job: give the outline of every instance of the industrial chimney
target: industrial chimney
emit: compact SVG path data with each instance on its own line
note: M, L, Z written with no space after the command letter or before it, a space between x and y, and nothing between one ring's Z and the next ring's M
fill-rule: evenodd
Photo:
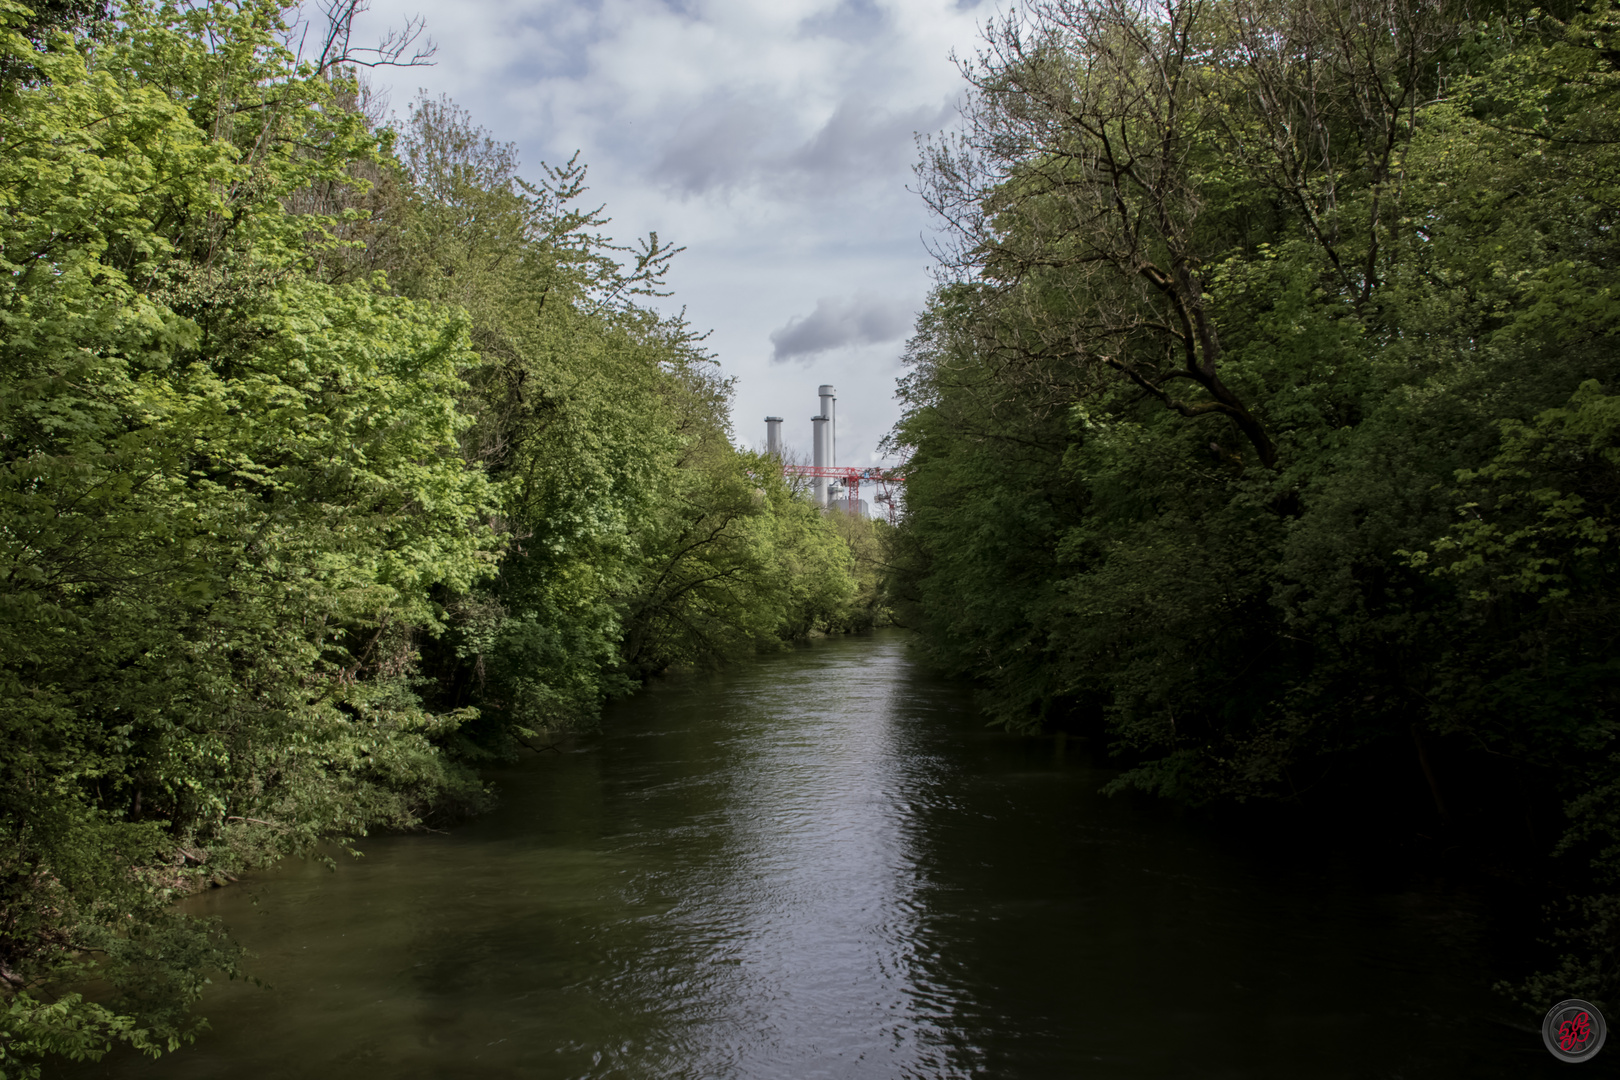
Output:
M784 418L776 416L767 416L765 420L767 431L767 454L780 459L782 455L782 449L781 426Z
M811 418L813 429L813 466L818 470L824 469L827 465L828 429L828 417L817 415ZM820 475L812 476L812 490L816 504L821 507L827 506L827 477Z
M829 468L835 464L835 418L836 398L834 386L822 384L819 388L821 411L819 415L812 417L813 435L813 465L818 470ZM813 478L813 492L817 506L825 508L828 504L828 477L819 475Z
M822 384L818 390L821 406L820 415L828 420L828 454L826 464L830 468L837 466L836 439L836 396L835 389L832 385Z

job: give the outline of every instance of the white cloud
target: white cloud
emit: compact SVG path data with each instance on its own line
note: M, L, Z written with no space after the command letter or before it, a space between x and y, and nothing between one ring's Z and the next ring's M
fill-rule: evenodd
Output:
M926 291L928 260L919 236L932 227L920 200L909 192L914 132L932 132L951 122L961 82L949 55L973 52L977 38L974 11L956 0L474 0L424 9L412 0L378 0L362 30L370 36L420 10L439 45L436 67L375 72L400 111L419 87L451 96L499 139L516 142L527 165L566 160L576 148L590 168L591 198L605 205L622 240L652 229L687 249L672 270L670 306L684 306L737 383L737 433L742 442L758 442L758 416L814 411L816 382L837 378L840 385L840 448L845 461L868 460L898 414L892 398L901 338L892 317L877 335L862 331L843 346L797 353L809 367L772 363L794 316L806 335L823 309L804 315L804 297L918 297Z

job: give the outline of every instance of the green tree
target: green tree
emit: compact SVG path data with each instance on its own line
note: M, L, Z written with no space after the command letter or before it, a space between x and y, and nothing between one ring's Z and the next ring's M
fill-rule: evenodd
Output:
M464 716L426 712L410 689L413 627L435 625L434 588L465 590L492 570L500 543L479 521L494 503L488 480L461 458L460 371L470 363L465 331L455 314L392 297L369 281L334 287L307 278L308 252L330 242L331 219L288 213L281 199L380 153L379 139L332 103L333 82L296 65L275 42L281 24L276 6L194 9L130 6L91 53L59 34L40 52L18 30L28 13L8 3L3 50L41 75L0 98L0 257L5 258L0 373L0 578L0 771L0 952L8 1074L27 1075L40 1051L97 1056L114 1037L155 1053L190 1036L183 1009L200 992L208 966L236 970L235 952L206 925L169 915L166 901L191 882L380 824L406 825L449 790L476 801L479 785L440 756L434 740ZM40 996L90 969L119 990L109 1004Z
M1195 804L1275 798L1337 811L1363 828L1446 831L1522 864L1551 869L1575 899L1565 966L1596 999L1614 999L1614 776L1610 400L1617 374L1611 289L1614 119L1611 8L1555 15L1515 9L1478 22L1443 6L1291 0L1275 3L1041 4L989 28L986 50L966 71L971 97L965 137L924 157L924 191L946 227L940 284L911 344L895 448L908 452L908 517L894 545L902 619L921 628L941 665L984 680L992 715L1015 727L1061 722L1094 733L1125 766L1120 782ZM1525 984L1525 1001L1544 1008L1551 979ZM1563 860L1545 865L1546 834L1561 831Z

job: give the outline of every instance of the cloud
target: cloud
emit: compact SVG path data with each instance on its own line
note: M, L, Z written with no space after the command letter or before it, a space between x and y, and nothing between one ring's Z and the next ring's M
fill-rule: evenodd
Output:
M816 133L786 159L786 166L818 180L834 175L903 173L913 154L913 136L920 131L931 131L943 124L954 111L949 105L936 109L921 107L896 114L858 99L845 99Z
M795 317L768 336L774 347L772 358L775 363L808 358L816 354L849 346L889 342L902 337L912 325L915 309L910 303L864 295L847 298L823 298L818 300L814 311L807 317Z
M799 24L799 35L806 37L826 37L852 44L857 44L871 40L887 29L888 15L874 0L841 0L835 7L817 11Z
M809 136L790 148L783 147L784 128L793 123L792 110L754 100L715 99L690 112L679 122L651 171L661 185L687 197L754 186L781 200L835 199L848 195L848 186L874 180L886 183L905 173L914 155L914 134L939 128L955 113L953 104L895 112L858 98L846 98Z
M518 142L527 179L537 179L539 161L564 162L577 149L590 168L588 206L604 205L620 242L652 230L686 248L671 272L672 298L652 302L672 315L683 307L736 380L736 416L785 415L821 381L840 388L840 452L863 462L898 415L892 355L928 288L927 254L919 238L938 227L910 187L914 132L954 127L963 82L950 56L975 54L981 20L1006 4L971 0L463 0L458 4L422 5L419 0L373 0L355 39L373 39L424 9L440 49L434 67L371 71L401 111L422 87L433 97L445 92L499 139Z
M764 108L732 101L724 101L708 105L689 114L681 121L653 170L661 183L686 195L694 195L739 184L758 170L757 147L770 132L771 116Z

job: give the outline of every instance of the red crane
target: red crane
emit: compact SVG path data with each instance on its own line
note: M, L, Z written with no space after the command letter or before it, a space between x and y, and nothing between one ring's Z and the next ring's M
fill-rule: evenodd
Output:
M877 487L875 501L885 505L887 519L892 526L898 518L900 495L906 477L893 470L832 466L796 465L783 465L784 473L790 475L825 478L842 482L852 505L858 505L860 485L864 482Z

